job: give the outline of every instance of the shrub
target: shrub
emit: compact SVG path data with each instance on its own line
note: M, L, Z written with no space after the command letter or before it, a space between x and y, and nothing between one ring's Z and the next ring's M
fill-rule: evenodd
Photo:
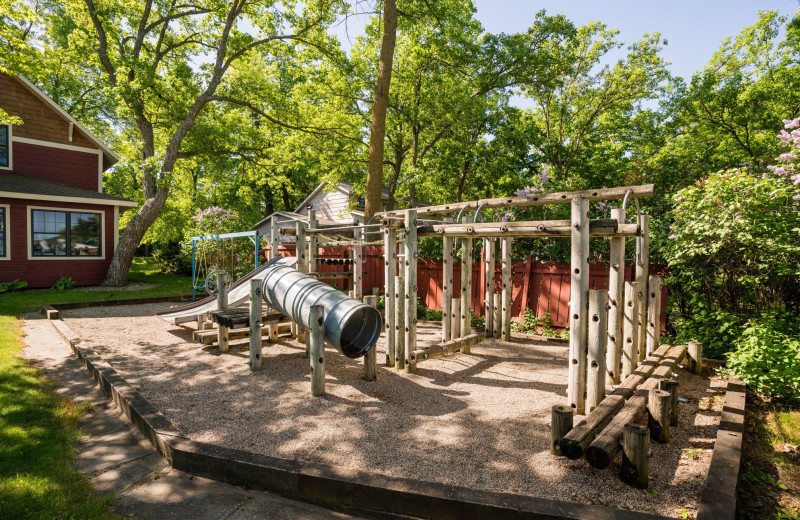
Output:
M15 280L11 282L0 283L0 293L11 292L22 289L28 286L28 282L21 280Z
M190 256L181 246L180 242L169 242L165 244L156 244L153 249L152 256L160 270L166 274L191 274L192 269Z
M791 399L800 399L800 328L797 318L787 314L771 313L758 320L750 320L736 341L734 350L727 354L727 367L730 373L747 383L754 390L768 396Z
M66 277L62 276L59 280L55 282L54 286L51 288L60 291L71 289L74 285L74 282L71 277Z

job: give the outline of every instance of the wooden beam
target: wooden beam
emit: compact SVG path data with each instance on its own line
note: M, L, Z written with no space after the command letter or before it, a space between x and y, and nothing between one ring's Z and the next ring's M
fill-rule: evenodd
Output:
M405 226L407 230L405 237L404 259L405 267L405 347L405 368L407 372L416 372L416 365L410 362L410 355L416 348L416 320L417 282L417 226L416 219L418 214L412 210L405 213Z
M260 320L262 313L262 280L251 280L249 321L250 323L249 351L250 371L257 371L261 369L263 360L261 351L262 347L261 324Z
M642 361L646 355L647 307L649 300L648 296L649 256L649 215L640 215L638 222L640 230L640 236L636 237L635 279L643 296L640 301L640 307L638 315L637 350L639 354L639 361Z
M624 429L627 424L639 422L646 411L646 404L649 394L648 390L639 390L622 408L603 430L586 449L586 459L593 468L602 469L608 467L615 456L620 450Z
M452 333L451 303L453 291L454 276L453 237L445 237L443 240L443 275L442 318L442 342L447 341L453 338Z
M472 282L472 262L473 240L468 237L460 241L462 245L461 274L461 319L460 324L459 337L463 337L470 334L471 326L471 310L472 296L471 292ZM465 353L469 353L467 348Z
M511 341L511 319L512 297L513 286L512 271L512 258L511 254L512 246L511 238L503 238L501 241L502 287L501 296L501 339L504 341Z
M396 252L396 230L386 228L384 231L384 263L385 285L384 291L385 299L385 317L386 349L385 362L386 366L395 366L395 348L397 336L393 324L395 316L395 278L397 273L396 269L397 263L395 256Z
M454 213L463 210L477 210L480 205L487 209L513 207L528 207L541 205L570 203L573 198L581 198L591 201L623 199L628 191L632 191L628 199L654 196L655 192L654 185L630 186L569 192L563 192L532 196L511 197L503 198L483 199L475 201L445 204L416 208L412 209L421 217ZM382 212L377 215L385 216L400 216L411 210L395 210Z
M606 290L589 290L589 305L587 383L587 392L586 409L590 412L605 398L605 369L607 334L607 312L606 307L608 294Z
M320 305L312 305L309 310L309 320L310 330L308 335L310 364L311 370L311 393L314 397L325 395L325 376L324 353L324 307Z
M588 313L587 304L589 281L589 268L588 264L589 248L589 234L588 199L577 197L572 199L571 210L571 265L570 274L571 278L570 295L570 340L569 361L568 394L569 403L576 413L581 415L585 413L586 374L588 338L587 339Z
M572 229L570 221L562 220L548 221L495 222L466 224L444 224L420 226L417 230L419 237L446 236L469 238L493 237L498 238L513 237L517 238L532 237L570 237ZM596 237L632 237L637 235L639 227L635 224L620 224L612 219L593 219L590 223L590 235Z
M354 270L349 272L313 272L307 273L308 275L316 278L325 279L341 279L350 278L354 276Z
M621 362L623 339L622 333L624 294L625 260L625 237L612 237L610 241L609 294L608 335L606 363L606 383L610 385L619 384L621 380ZM625 215L621 208L611 209L611 216L621 224L625 222Z
M411 353L411 361L415 364L425 360L461 351L463 354L465 348L469 347L485 339L485 334L481 333L477 333L457 338L449 341L417 349Z

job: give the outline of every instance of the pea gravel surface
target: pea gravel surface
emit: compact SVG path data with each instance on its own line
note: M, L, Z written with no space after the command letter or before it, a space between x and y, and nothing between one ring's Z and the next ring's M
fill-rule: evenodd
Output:
M304 346L284 336L274 345L265 340L263 371L250 372L247 340L232 343L229 353L192 341L190 328L171 325L152 314L165 304L144 305L99 307L62 311L63 321L120 373L125 379L193 440L270 455L479 489L564 500L677 517L693 517L704 486L723 403L725 382L716 377L698 377L678 369L679 394L690 401L679 408L679 426L673 429L670 444L652 444L649 490L636 490L619 481L620 455L606 470L594 470L583 460L572 461L549 454L551 406L566 402L567 348L564 344L520 339L511 343L490 339L473 346L471 355L454 354L421 362L413 375L380 365L384 357L383 336L378 345L378 381L364 382L362 361L347 359L331 348L325 348L326 396L317 399L310 396L310 369ZM418 326L419 345L436 342L441 333L436 326Z

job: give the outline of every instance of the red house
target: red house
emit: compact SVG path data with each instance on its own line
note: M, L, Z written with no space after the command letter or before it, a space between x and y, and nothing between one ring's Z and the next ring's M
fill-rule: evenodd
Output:
M25 78L0 73L0 106L5 112L22 120L23 125L12 125L0 122L0 283L18 279L27 281L30 287L51 287L60 277L71 277L77 285L98 285L104 278L118 240L118 223L120 208L136 207L137 203L103 194L103 172L117 162L118 158L107 146Z

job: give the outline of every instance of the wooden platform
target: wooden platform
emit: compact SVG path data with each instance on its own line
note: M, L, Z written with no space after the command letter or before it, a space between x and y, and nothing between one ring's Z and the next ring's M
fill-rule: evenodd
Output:
M230 329L244 328L250 326L250 318L249 320L250 311L248 307L238 307L211 311L212 321ZM283 313L272 313L262 314L261 321L263 325L267 325L277 323L277 321L284 317Z
M204 345L211 345L217 342L218 336L218 330L216 328L205 330L197 330L192 333L193 340L197 341ZM249 338L250 334L249 326L242 328L233 328L229 329L228 336L230 341ZM290 319L284 317L281 319L263 323L266 325L273 324L279 324L279 332L289 332ZM262 337L269 337L269 328L262 328Z

